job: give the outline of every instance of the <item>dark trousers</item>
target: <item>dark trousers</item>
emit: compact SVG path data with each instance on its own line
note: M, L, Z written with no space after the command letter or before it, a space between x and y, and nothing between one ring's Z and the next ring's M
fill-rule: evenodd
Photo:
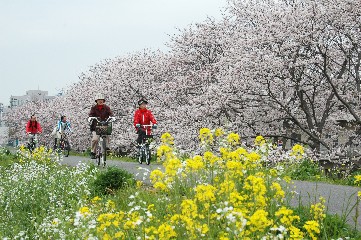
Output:
M141 144L146 135L146 132L144 130L140 129L139 131L138 129L137 135L138 133L137 143L140 144Z
M57 139L56 137L54 141L54 145L53 149L57 149Z

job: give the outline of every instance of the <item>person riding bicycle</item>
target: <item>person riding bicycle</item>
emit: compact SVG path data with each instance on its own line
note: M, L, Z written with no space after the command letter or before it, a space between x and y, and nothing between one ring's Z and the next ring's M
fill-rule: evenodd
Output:
M105 105L105 98L103 94L98 93L95 98L96 105L92 106L89 115L89 117L97 117L101 119L101 121L104 121L108 119L108 117L113 117L113 113L110 108L109 106ZM95 152L97 147L100 136L96 134L95 130L97 122L96 121L92 121L90 127L91 133L92 131L91 150L91 158L94 159L96 158ZM109 136L106 136L106 140L108 144L110 140Z
M35 114L33 114L28 122L27 121L26 128L26 134L30 135L29 140L31 140L31 138L34 138L35 142L37 141L36 135L40 133L42 133L42 128L40 124L36 119L36 118Z
M157 122L151 111L147 108L148 101L143 98L138 101L139 108L135 111L134 116L134 126L138 135L137 142L139 144L141 144L145 135L151 135L151 128L156 129L157 127ZM150 125L151 122L153 124L152 128L149 126L145 127L142 125Z
M72 132L71 125L69 121L68 121L66 116L64 114L57 123L57 125L54 129L53 133L51 133L55 136L54 145L54 149L58 148L57 147L58 142L60 142L61 136L61 135L66 133L67 132Z

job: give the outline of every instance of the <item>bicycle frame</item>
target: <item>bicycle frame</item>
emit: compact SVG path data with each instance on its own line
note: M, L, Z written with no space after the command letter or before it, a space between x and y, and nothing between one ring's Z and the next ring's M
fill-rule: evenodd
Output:
M29 137L28 146L29 151L32 152L37 146L37 141L38 143L37 137L37 133L28 133Z
M96 151L96 155L97 163L98 166L102 165L104 168L106 165L106 139L108 135L104 134L100 134ZM90 122L93 120L97 121L102 126L112 122L116 120L115 119L114 117L110 117L105 121L101 121L99 118L95 117L89 117L88 120Z
M142 125L139 127L144 127L145 129L145 135L142 139L141 143L139 145L138 157L138 161L141 165L144 160L148 166L150 164L151 154L150 150L149 145L148 139L152 138L152 135L149 135L148 132L148 127L152 128L153 125Z
M59 141L59 150L61 150L62 151L64 156L67 157L69 156L70 148L70 146L67 134L63 133L61 133Z

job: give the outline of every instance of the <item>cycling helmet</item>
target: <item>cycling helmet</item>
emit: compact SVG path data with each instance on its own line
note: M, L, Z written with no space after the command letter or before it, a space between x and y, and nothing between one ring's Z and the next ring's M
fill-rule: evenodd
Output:
M141 105L143 103L148 104L148 101L145 99L143 98L138 101L138 105Z
M95 102L97 102L97 100L101 100L100 99L105 101L105 98L103 94L99 93L97 94L96 94L95 98Z

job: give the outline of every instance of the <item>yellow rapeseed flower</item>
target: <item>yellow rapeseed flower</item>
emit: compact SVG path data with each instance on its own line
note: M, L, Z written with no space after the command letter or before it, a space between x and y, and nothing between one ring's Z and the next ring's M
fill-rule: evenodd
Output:
M186 162L186 166L187 170L194 171L196 171L204 168L204 163L201 156L197 155L195 156L191 159L187 159Z
M157 182L153 184L153 186L155 189L159 189L163 191L167 190L167 186L163 183L161 182Z
M119 231L115 233L114 238L117 239L125 239L125 233L121 231Z
M248 222L246 223L251 227L249 228L251 232L255 232L259 231L260 232L264 232L267 227L273 224L273 222L272 220L267 218L268 214L267 212L261 209L259 209L250 217Z
M233 182L235 181L227 180L225 181L224 182L220 184L219 189L218 195L219 194L225 194L226 196L230 193L236 190L236 184Z
M198 201L203 202L207 201L211 201L211 202L216 200L215 195L216 188L214 186L210 185L199 185L195 187L196 195L195 197Z
M163 181L165 176L163 172L161 170L157 169L155 170L153 170L150 174L150 179L152 183L158 182L159 181Z
M218 159L219 158L212 153L212 152L207 151L204 153L204 157L203 157L206 163L210 162L209 163L212 167L214 164Z
M258 153L254 152L252 152L248 154L247 157L250 161L251 162L253 163L256 162L261 159L261 157Z
M231 171L233 171L230 173L235 173L240 176L243 176L243 173L244 167L241 162L237 161L233 161L231 160L226 162L226 168Z
M150 212L151 211L155 209L155 205L153 204L149 204L147 208Z
M197 217L198 213L198 209L196 204L193 200L189 199L184 199L181 204L182 212L183 215L194 218Z
M296 215L292 215L294 210L288 209L284 206L283 206L275 212L275 216L277 217L281 217L280 219L281 223L285 225L287 227L292 226L294 221L296 220L299 221L300 219L300 217Z
M354 183L358 185L359 185L359 184L361 181L361 175L356 175L354 176L355 180Z
M231 146L235 146L239 144L240 138L238 134L234 133L230 133L227 137L227 141Z
M173 228L173 227L166 223L164 223L160 225L158 229L159 239L163 240L170 239L174 237L177 237L177 235Z
M241 147L238 148L234 151L240 155L244 155L245 157L248 153L247 150Z
M173 155L173 150L170 146L166 145L160 145L157 149L157 155L158 159L160 159L164 156L166 158L167 158Z
M165 174L168 176L176 176L178 171L178 169L182 168L182 163L180 159L176 158L171 158L163 164L165 168Z
M219 128L217 128L214 133L214 134L216 137L220 137L220 136L224 135L224 133L223 129Z
M272 169L269 170L270 174L272 177L276 177L278 174L277 169L272 168Z
M280 184L276 182L272 182L271 188L274 192L275 190L274 196L276 199L280 199L280 200L284 198L285 197L285 193L282 189L281 185Z
M228 158L229 150L229 149L223 147L222 146L219 150L221 154L221 156L223 159L227 159Z
M109 234L105 233L102 238L102 240L111 240L112 238Z
M265 138L264 140L263 136L257 136L255 140L255 145L257 146L261 146L266 143Z
M80 213L85 216L89 214L90 214L90 210L89 207L88 207L84 206L86 207L81 207L79 210Z
M115 202L111 200L108 200L106 203L106 207L109 209L115 209Z
M138 189L142 187L143 186L143 182L138 180L137 182L136 180L136 188Z
M326 216L325 211L326 211L325 202L325 198L321 197L320 198L320 202L315 204L311 205L310 212L313 216L314 220L318 221L319 222L323 220Z
M94 204L101 200L102 199L98 196L94 197L91 201L93 203Z
M306 222L303 227L306 229L309 235L312 239L312 240L316 240L318 239L316 235L318 235L320 233L319 224L317 221L311 220L313 221L306 221Z
M292 151L290 155L293 156L294 156L298 159L301 159L302 158L304 154L304 150L303 146L299 145L300 144L296 144L292 147Z
M202 144L212 144L213 142L213 136L210 129L206 128L201 128L200 131L199 137Z
M299 228L292 226L289 227L290 235L290 239L295 240L299 240L304 239L304 235L302 231Z
M291 178L290 176L286 176L282 179L287 183L290 183L292 179Z
M162 134L161 138L161 142L164 144L169 145L173 145L174 143L174 138L170 133L166 132L167 133Z

